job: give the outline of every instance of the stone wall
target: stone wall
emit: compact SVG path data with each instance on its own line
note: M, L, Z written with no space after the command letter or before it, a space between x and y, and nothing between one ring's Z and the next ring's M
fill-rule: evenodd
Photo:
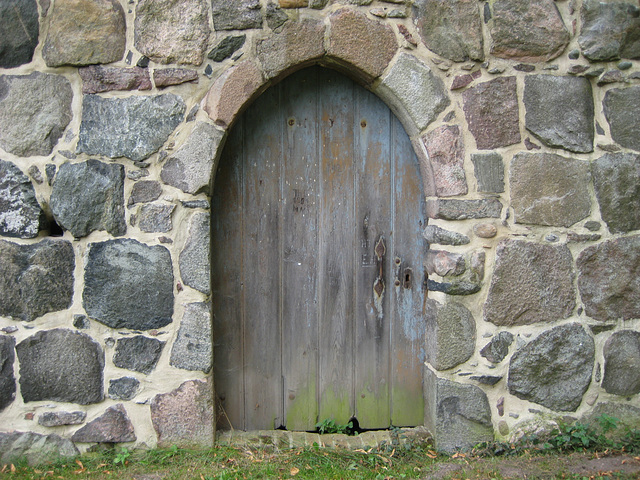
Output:
M213 442L212 345L209 306L209 189L225 134L243 108L273 82L304 66L318 63L342 71L379 95L402 121L419 158L430 220L424 234L431 247L423 259L429 275L425 420L440 448L449 450L497 435L508 438L566 415L589 418L601 411L640 419L640 21L638 2L581 0L414 0L0 0L0 266L0 426L4 446L18 440L15 431L32 432L21 442L72 440L81 450L97 442L166 445Z

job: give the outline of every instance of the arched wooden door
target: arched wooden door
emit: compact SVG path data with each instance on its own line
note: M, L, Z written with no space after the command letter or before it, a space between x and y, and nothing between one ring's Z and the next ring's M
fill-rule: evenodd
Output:
M212 285L215 389L230 423L238 430L268 429L314 430L316 422L331 418L341 424L356 416L361 427L369 429L423 424L422 366L424 359L424 328L422 312L426 287L422 264L426 247L422 236L424 203L417 161L404 129L382 100L335 71L314 67L297 72L264 93L240 118L227 140L216 177L212 205ZM229 423L222 417L221 428Z

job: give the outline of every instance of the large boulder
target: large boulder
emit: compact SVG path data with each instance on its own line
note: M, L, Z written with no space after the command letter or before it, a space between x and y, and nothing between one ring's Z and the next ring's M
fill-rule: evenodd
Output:
M200 370L207 373L211 370L213 358L211 331L212 327L210 305L207 303L200 302L187 304L180 326L177 337L173 345L170 358L170 364L175 367L192 371L196 371Z
M640 182L637 181L640 176L640 155L627 153L612 153L602 156L591 163L591 170L596 194L602 218L611 232L616 233L623 233L640 229L640 186Z
M135 28L135 46L140 52L156 62L200 65L202 63L210 32L208 17L209 0L139 0L136 5Z
M525 78L524 103L526 109L525 120L525 126L533 135L545 144L551 147L561 148L578 153L587 153L593 151L594 133L594 104L591 84L587 78L572 76L538 75L530 75Z
M635 150L640 152L640 137L637 133L640 129L640 86L626 87L628 88L612 89L606 92L603 103L605 116L610 126L612 139L622 146Z
M173 292L173 269L169 251L164 246L149 246L130 239L122 239L90 244L84 276L85 286L83 293L83 304L88 316L112 328L127 328L137 330L145 330L163 327L171 323L174 303Z
M105 155L112 158L125 157L135 161L144 160L160 148L183 119L186 106L181 98L171 93L153 96L133 96L125 98L104 98L97 95L85 95L83 101L83 111L77 148L78 153Z
M34 466L56 462L58 462L62 459L70 459L80 455L79 451L70 439L64 439L55 434L43 435L31 432L0 432L0 463L6 465L18 462L25 459L30 466Z
M36 72L23 76L0 75L0 146L6 151L18 156L49 155L59 140L72 117L71 105L73 94L70 82L63 76Z
M21 245L9 242L0 241L0 298L0 315L27 321L31 321L47 313L63 310L70 307L72 302L74 283L75 256L71 243L66 241L56 241L48 239L35 244Z
M587 248L580 253L577 259L578 277L578 286L586 314L596 320L602 321L627 320L640 318L640 236L636 235L630 237L613 239Z
M139 372L148 375L154 370L162 352L165 343L157 339L148 337L141 335L130 337L122 338L117 341L113 362L116 367Z
M99 417L88 423L73 434L72 441L83 443L117 443L132 442L136 440L134 428L123 405L119 404L110 407Z
M108 164L91 159L87 161L73 164L67 163L61 165L53 183L50 205L53 214L58 224L63 228L70 231L75 238L86 236L96 230L105 230L115 236L126 234L126 225L124 215L124 166L117 164Z
M612 334L606 342L603 349L604 359L604 374L602 382L602 387L609 393L620 395L629 396L640 393L640 332L631 330L622 330Z
M425 369L424 387L425 395L425 425L433 435L436 449L449 453L473 448L478 443L491 441L495 438L491 418L491 411L486 394L477 386L457 383L446 379L439 378L430 369Z
M584 219L590 214L591 200L588 189L590 181L589 164L585 161L563 157L549 153L519 153L514 156L509 173L511 204L514 210L516 223L568 227Z
M500 242L496 248L496 263L486 302L484 306L484 319L500 326L519 326L542 322L551 322L566 318L571 315L575 306L575 297L573 261L571 253L566 245L546 245L520 240L507 239Z
M237 30L257 28L262 28L262 16L260 0L212 0L213 23L216 31L225 30Z
M629 2L604 2L600 0L585 0L582 5L581 15L582 27L578 40L583 56L592 61L609 61L621 58L640 59L640 11L640 7Z
M14 163L0 159L0 235L21 238L34 238L38 236L43 216L43 212L36 198L34 187L30 180Z
M451 302L444 305L440 305L433 301L429 301L429 305L426 326L426 360L437 370L447 370L467 361L474 354L476 341L476 324L472 314L466 307L459 303Z
M180 253L179 258L179 266L181 278L184 284L206 294L210 294L210 215L207 213L195 213L191 218L189 224L188 236L183 249Z
M100 402L104 398L103 385L104 354L101 347L87 335L66 329L52 329L38 332L17 344L16 350L20 365L20 389L24 402L47 400L74 403L85 405Z
M417 28L428 49L445 58L458 62L469 60L484 60L484 46L480 10L478 2L473 0L417 0L413 5L413 17Z
M570 35L565 26L561 15L553 0L495 0L490 3L490 15L491 53L498 57L531 62L548 61L557 57L564 51L570 40Z
M589 336L581 325L574 323L556 327L544 332L529 343L520 348L512 357L509 365L508 384L509 392L517 397L534 402L556 411L576 411L591 381L595 356L595 346L593 338Z
M0 68L13 68L31 62L34 51L38 43L39 31L38 10L36 0L0 0L0 17L2 21L0 25Z
M49 26L42 53L47 66L56 67L67 65L79 66L111 63L122 59L125 50L126 40L126 22L124 10L120 2L116 0L56 0L49 17Z

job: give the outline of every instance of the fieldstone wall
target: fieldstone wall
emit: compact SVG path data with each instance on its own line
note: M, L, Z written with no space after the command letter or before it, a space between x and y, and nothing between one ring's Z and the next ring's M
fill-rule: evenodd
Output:
M640 23L640 8L635 0L413 0L0 0L0 303L0 441L2 458L37 444L71 455L96 443L168 444L213 443L215 414L213 395L209 254L209 200L218 157L227 132L243 108L270 85L297 69L315 63L342 71L379 95L402 121L419 158L430 220L423 234L430 246L424 257L430 297L426 305L425 423L442 449L450 450L496 436L507 438L550 425L560 416L591 418L601 410L628 420L640 418Z

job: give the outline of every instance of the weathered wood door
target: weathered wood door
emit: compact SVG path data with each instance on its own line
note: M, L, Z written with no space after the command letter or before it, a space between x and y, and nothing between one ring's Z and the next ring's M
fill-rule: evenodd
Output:
M423 424L422 366L424 359L424 329L422 312L426 286L422 264L426 246L421 235L424 216L423 192L416 158L403 127L382 101L349 79L333 71L316 67L300 71L265 92L241 117L228 137L215 181L212 209L212 282L215 388L228 419L221 417L220 426L247 430L285 427L290 430L314 430L316 422L331 418L341 424L356 416L361 427L369 429Z

